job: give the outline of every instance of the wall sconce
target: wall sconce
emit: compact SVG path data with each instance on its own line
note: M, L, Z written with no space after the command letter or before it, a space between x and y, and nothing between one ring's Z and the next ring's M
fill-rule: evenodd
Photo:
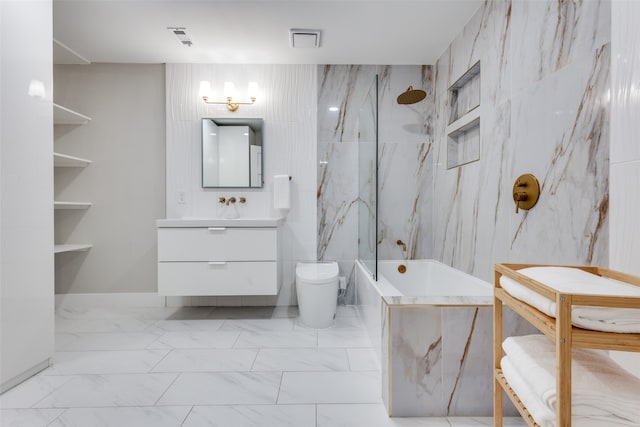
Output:
M255 103L257 97L258 85L256 82L250 82L248 86L248 95L251 101L241 102L234 99L235 91L234 82L225 82L223 92L225 101L213 101L209 100L212 92L210 83L207 81L201 81L199 94L203 101L208 104L225 104L229 110L233 112L237 110L240 104L251 105Z

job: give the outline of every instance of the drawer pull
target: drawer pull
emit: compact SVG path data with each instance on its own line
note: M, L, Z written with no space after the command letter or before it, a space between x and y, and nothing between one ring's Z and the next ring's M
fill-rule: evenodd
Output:
M208 231L225 231L226 229L226 227L208 227Z
M208 262L208 265L215 266L222 266L226 265L226 262L216 261L215 261Z

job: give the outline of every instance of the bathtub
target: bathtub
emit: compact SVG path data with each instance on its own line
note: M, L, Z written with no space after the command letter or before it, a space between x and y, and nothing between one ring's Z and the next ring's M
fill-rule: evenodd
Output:
M493 412L492 341L492 316L493 288L491 284L433 260L418 260L404 261L387 260L378 262L378 280L374 281L362 264L357 261L356 272L356 295L358 312L366 325L380 364L382 380L382 397L390 416L491 416ZM406 267L405 274L398 271L400 264Z

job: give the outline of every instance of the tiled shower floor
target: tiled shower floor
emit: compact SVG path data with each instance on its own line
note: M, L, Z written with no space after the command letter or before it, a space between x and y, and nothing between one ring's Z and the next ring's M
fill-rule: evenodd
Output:
M56 350L51 367L17 387L0 396L0 427L76 426L81 427L185 427L208 426L233 427L342 427L432 426L437 427L490 426L493 420L486 418L388 418L380 397L380 382L369 341L353 307L340 307L335 327L327 330L308 329L296 322L296 310L283 308L204 308L110 309L100 308L80 311L58 310L56 317ZM506 421L505 426L525 425L520 419Z

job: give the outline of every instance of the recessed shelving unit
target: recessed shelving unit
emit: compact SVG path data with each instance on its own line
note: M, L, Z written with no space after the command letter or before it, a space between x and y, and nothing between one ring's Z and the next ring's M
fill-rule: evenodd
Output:
M89 244L55 244L54 247L54 254L69 252L86 251L92 248L93 245Z
M452 85L448 88L449 102L449 123L446 130L447 136L447 168L449 169L461 166L476 161L480 159L480 115L481 110L480 103L480 62L477 62Z
M59 210L85 210L91 207L93 203L87 202L74 202L58 201L54 201L54 209Z
M74 125L72 126L85 125L91 121L91 117L54 102L53 106L54 114L54 125ZM90 61L69 47L57 40L53 38L53 64L90 64ZM92 164L91 160L60 153L54 151L53 158L54 167L59 168L84 168ZM64 201L55 200L54 203L54 210L63 212L66 210L87 210L92 206L92 202ZM56 244L54 247L54 254L70 252L87 251L94 245L88 243L78 244L68 244ZM62 213L59 215L68 215Z

